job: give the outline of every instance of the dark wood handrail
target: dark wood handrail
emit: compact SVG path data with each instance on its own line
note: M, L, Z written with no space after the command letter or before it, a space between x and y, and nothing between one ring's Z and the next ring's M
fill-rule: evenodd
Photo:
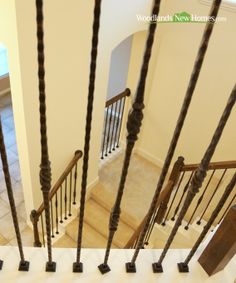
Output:
M208 169L208 170L212 170L229 169L236 168L236 160L231 160L233 161L227 161L213 162L209 164ZM198 168L199 164L191 164L187 165L184 165L181 171L194 171Z
M124 97L128 96L126 97L130 96L131 92L129 88L126 88L124 91L108 100L107 102L106 100L106 104L105 106L107 107L116 102Z
M55 184L50 191L49 196L49 201L51 200L58 190L75 165L82 156L83 155L82 151L78 150L79 151L76 151L74 156L73 158L68 165L64 171ZM44 204L42 203L38 209L37 212L37 216L39 217L42 213L44 210Z

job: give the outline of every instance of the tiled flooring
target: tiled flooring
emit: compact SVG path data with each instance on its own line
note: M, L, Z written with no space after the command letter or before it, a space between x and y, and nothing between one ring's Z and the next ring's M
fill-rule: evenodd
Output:
M15 133L13 114L11 102L11 98L10 94L0 97L0 111L5 143L10 171L13 190L18 217L20 229L22 234L22 238L24 245L32 245L33 242L32 237L32 232L26 223L26 215L23 194L22 190L21 179L18 156ZM0 159L0 245L16 245L16 239L13 225L5 182L4 175L2 169L2 163Z

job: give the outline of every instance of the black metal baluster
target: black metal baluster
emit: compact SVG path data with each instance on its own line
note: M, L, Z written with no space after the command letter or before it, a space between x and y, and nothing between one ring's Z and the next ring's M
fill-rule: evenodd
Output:
M102 154L101 159L104 159L105 148L106 140L107 128L108 122L107 124L108 116L108 107L106 107L105 122L103 131L103 135L102 150Z
M72 170L70 173L70 180L69 178L70 182L70 186L68 187L70 187L69 192L69 212L68 216L71 217L72 215L71 207L72 201Z
M5 183L6 185L8 198L10 206L11 213L14 227L18 246L20 257L20 262L18 270L21 271L28 271L29 269L29 262L25 260L23 249L22 241L20 232L17 214L15 203L12 186L10 174L9 170L8 161L5 145L3 134L1 118L1 115L0 117L0 149L2 165L5 179ZM3 262L4 261L0 260L0 269L2 269Z
M200 225L203 217L204 217L205 214L216 193L217 192L220 185L227 171L227 169L225 169L215 189L213 193L206 206L206 207L201 215L200 219L197 222L198 225Z
M162 224L162 226L165 226L166 224L167 219L168 221L168 217L173 205L175 200L180 187L182 183L182 181L184 177L186 172L183 172L181 176L175 192L169 208L167 212L164 220Z
M64 204L65 212L64 219L67 220L68 219L67 216L67 178L66 176L64 190L65 190L64 199Z
M185 186L179 201L174 212L174 214L172 218L170 219L173 221L175 221L175 218L178 212L181 205L183 199L188 189L190 183L192 179L194 172L194 170L191 174L187 183Z
M43 216L42 213L40 219L41 219L41 223L42 235L43 245L45 248L45 238L44 225L43 220Z
M149 64L151 56L155 33L156 28L156 24L150 24L149 29L143 61L140 75L140 79L138 85L133 105L128 117L127 126L127 142L125 156L118 190L116 198L115 203L110 216L109 229L109 235L104 260L102 264L98 266L99 270L103 274L110 271L110 267L107 265L110 252L112 241L115 233L117 229L119 223L120 211L120 206L124 190L126 179L128 172L131 155L141 127L143 117L144 99L145 87ZM158 15L160 6L160 0L155 0L153 8L152 15Z
M140 236L139 241L131 262L131 265L135 267L135 262L139 253L140 249L142 248L145 235L147 230L149 226L149 223L156 208L159 197L161 191L167 174L179 139L188 111L192 98L199 76L204 59L207 49L210 37L213 31L214 23L208 22L206 26L200 46L191 76L187 91L184 100L177 122L174 132L166 157L158 182L157 187L146 218L145 223ZM214 0L213 4L211 9L210 16L214 18L217 16L221 1L222 0Z
M88 166L89 158L90 140L92 121L93 105L95 84L96 70L97 57L98 45L98 38L100 22L101 0L95 0L94 13L93 27L92 44L91 57L89 82L88 97L87 105L86 126L85 132L84 151L83 163L82 176L81 189L80 204L79 223L78 232L77 249L76 262L73 263L73 272L83 272L83 265L81 261L80 263L82 240L83 225L84 217L85 202L86 194L87 182Z
M220 212L228 198L230 194L233 190L235 186L236 182L236 174L234 174L234 175L230 182L226 188L225 191L216 207L211 216L209 220L205 226L202 232L184 262L178 263L179 271L182 272L189 272L189 269L188 264L192 258L195 253L207 234Z
M46 103L45 82L44 53L44 38L43 17L44 19L43 10L43 0L36 0L36 5L37 19L36 17L37 25L37 40L38 62L38 77L39 85L40 121L41 147L41 154L40 175L40 179L41 189L43 194L43 198L45 210L46 224L47 241L48 261L46 264L46 271L50 272L54 272L56 269L56 263L52 261L52 245L51 241L50 212L49 193L51 186L51 170L49 156L48 152L47 135L46 112Z
M63 203L62 198L63 200L62 193L63 195L62 186L61 184L60 189L60 223L63 223L63 215L62 217L63 211L62 213L63 209Z
M112 151L112 145L114 148L114 135L116 123L117 105L117 101L115 104L114 116L113 117L112 130L111 135L110 146L109 153L113 152Z
M126 97L125 97L121 100L123 100L122 110L119 124L119 128L118 132L117 141L116 148L119 148L119 144L121 132L122 125L124 113L125 104L126 100Z
M54 238L55 237L54 232L54 226L53 211L53 204L51 199L50 203L51 211L51 237Z
M118 131L120 122L121 108L122 100L121 98L118 102L117 100L117 104L119 103L118 111L117 115L116 128L114 141L112 150L115 151L117 142L118 142Z
M236 193L233 198L232 198L225 211L222 216L218 222L219 225L223 219L231 206L236 198Z
M190 224L195 214L201 203L206 192L213 177L215 172L215 171L214 169L208 181L202 194L199 198L196 205L194 210L187 224L184 228L186 229L184 230L188 230Z
M193 178L187 195L185 201L170 235L158 261L158 262L153 264L153 272L163 272L162 263L177 232L185 215L195 196L199 191L204 181L209 164L217 146L229 117L236 101L236 84L232 91L226 106L210 143L196 172L195 173ZM182 269L185 269L185 266L182 266ZM181 271L181 267L179 264L179 268Z
M113 104L108 108L108 112L109 114L109 110L110 108L109 120L108 131L106 139L106 149L105 156L108 156L109 151L107 150L109 150L109 146L111 131L112 120Z
M56 222L56 234L59 234L59 225L58 210L58 196L56 191L55 200L55 206L56 220L55 218Z
M76 205L76 201L77 189L77 162L75 166L74 177L74 183L73 198L73 205Z

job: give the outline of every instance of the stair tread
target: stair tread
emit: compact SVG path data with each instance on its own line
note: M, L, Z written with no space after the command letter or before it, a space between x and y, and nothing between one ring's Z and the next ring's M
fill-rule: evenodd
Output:
M84 223L83 228L83 232L82 247L85 248L105 248L107 244L107 239L104 237L89 225L85 222ZM78 227L79 220L80 219L76 218L71 223L67 225L66 229L66 233L75 241L77 241ZM113 244L112 246L113 248L117 248L117 246Z
M107 210L111 211L115 201L116 195L105 188L104 187L102 184L98 183L96 187L93 190L91 194L92 199L93 199ZM135 229L139 226L140 222L140 221L131 215L123 208L121 208L121 214L120 218L121 218L123 222L127 224L134 229Z
M102 206L92 199L89 199L86 205L85 216L85 220L89 225L95 229L106 238L107 238L109 233L108 226L110 216L110 212ZM124 247L125 245L132 235L134 231L130 226L126 224L121 220L120 221L118 227L118 228L114 237L114 243L119 247Z
M62 248L76 248L76 243L72 238L65 234L66 235L64 235L53 244L53 247Z

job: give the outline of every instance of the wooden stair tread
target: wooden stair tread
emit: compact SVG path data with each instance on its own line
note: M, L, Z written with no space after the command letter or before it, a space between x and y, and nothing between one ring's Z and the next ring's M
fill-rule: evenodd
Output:
M85 248L106 248L107 243L107 239L104 237L89 225L85 222L84 223L83 228L83 232L82 247ZM76 218L71 223L67 225L66 230L66 234L68 234L76 243L77 241L78 227L79 220L80 219ZM116 245L112 245L112 248L117 248L117 246Z
M58 240L53 244L53 247L62 248L76 248L77 246L76 242L70 237L69 236L65 234L66 235L64 235Z
M110 212L91 198L87 201L85 213L85 220L89 225L95 229L106 238L107 238L109 233L108 226L110 216ZM123 248L133 233L134 231L133 229L122 221L120 220L118 228L114 237L114 243L119 247Z
M104 187L102 184L98 183L91 193L91 198L97 202L99 204L109 211L111 211L112 207L113 207L116 195L117 194L115 194L104 188ZM136 230L139 225L139 221L128 213L122 207L121 211L121 215L120 217L124 223L128 224L132 229Z

